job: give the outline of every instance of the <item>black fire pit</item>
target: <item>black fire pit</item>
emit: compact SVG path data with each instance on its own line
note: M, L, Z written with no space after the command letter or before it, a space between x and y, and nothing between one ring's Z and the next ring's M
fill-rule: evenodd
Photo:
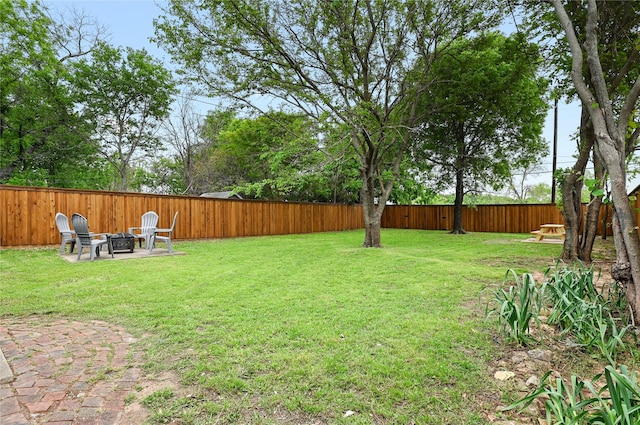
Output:
M111 242L110 246L113 251L113 253L118 252L126 252L133 253L135 245L135 239L134 235L126 232L119 233L113 234L110 237Z

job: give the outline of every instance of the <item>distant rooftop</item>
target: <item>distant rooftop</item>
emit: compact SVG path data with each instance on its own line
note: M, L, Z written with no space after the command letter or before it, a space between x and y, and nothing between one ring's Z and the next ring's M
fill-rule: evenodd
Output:
M236 194L235 194L231 191L222 191L220 192L209 192L201 194L200 197L210 198L227 199L243 199L240 195Z

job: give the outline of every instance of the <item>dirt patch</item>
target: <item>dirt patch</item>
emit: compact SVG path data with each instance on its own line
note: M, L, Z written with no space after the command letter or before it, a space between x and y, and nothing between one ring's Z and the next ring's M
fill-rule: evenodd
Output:
M122 424L127 424L138 425L143 423L149 416L149 410L143 404L144 399L158 391L164 390L169 388L178 393L182 393L184 390L181 385L177 376L172 372L164 372L156 377L144 376L139 380L137 386L132 393L126 404L122 417Z

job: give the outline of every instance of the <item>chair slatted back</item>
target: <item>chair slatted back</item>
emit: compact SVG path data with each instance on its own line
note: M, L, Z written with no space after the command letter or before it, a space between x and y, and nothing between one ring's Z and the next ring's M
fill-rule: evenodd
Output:
M154 232L157 227L159 217L157 213L153 211L148 211L142 215L142 224L141 229L143 233Z
M72 222L74 229L76 233L76 237L80 239L81 246L91 246L91 238L88 226L88 223L86 218L80 214L74 213L72 216Z
M171 227L169 233L172 233L175 228L177 220L178 213L177 211L174 215L173 222Z
M65 214L58 212L55 217L56 223L56 225L60 233L66 233L71 234L71 231L68 218Z

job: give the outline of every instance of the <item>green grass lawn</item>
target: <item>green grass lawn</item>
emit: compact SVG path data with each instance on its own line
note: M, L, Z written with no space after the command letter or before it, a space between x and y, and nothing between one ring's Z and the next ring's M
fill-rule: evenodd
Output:
M187 255L130 260L69 263L58 257L56 248L0 251L0 317L38 314L82 320L97 319L120 325L141 338L138 347L145 352L147 373L175 370L184 385L196 388L197 395L186 400L159 393L160 406L182 423L279 423L272 412L289 417L292 423L486 424L483 413L494 410L499 398L488 364L500 348L486 328L479 293L486 284L500 283L509 267L520 273L551 267L563 246L520 242L530 235L479 233L453 236L445 232L383 229L383 249L362 249L363 231L175 243L175 248ZM343 414L349 410L356 413L344 419Z

